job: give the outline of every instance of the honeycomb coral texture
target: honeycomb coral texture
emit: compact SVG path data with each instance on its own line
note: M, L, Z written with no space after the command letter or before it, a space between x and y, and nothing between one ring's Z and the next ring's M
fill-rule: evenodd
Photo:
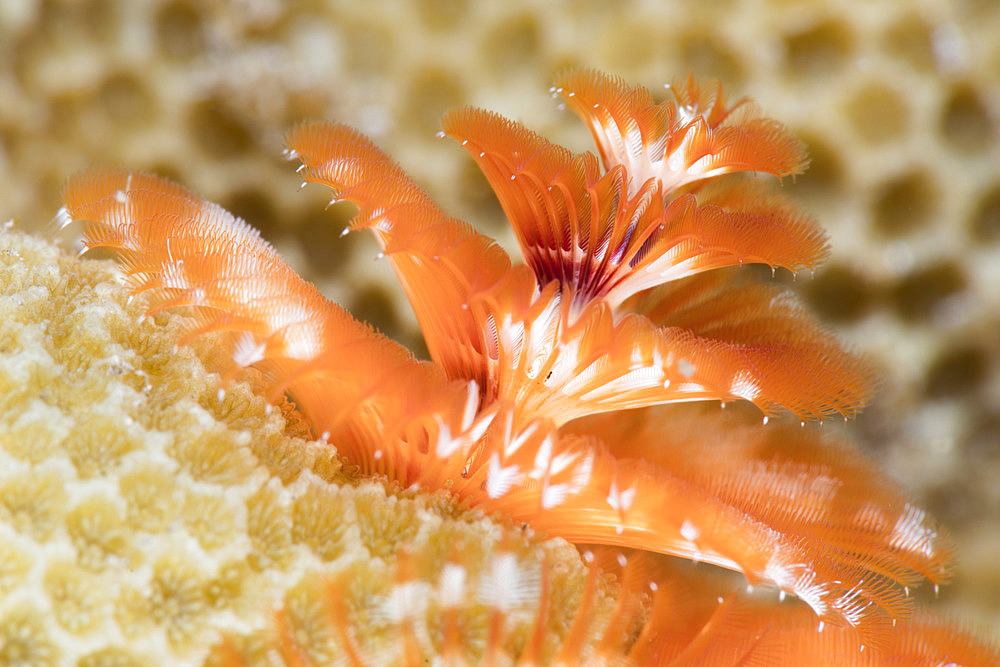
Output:
M331 447L290 436L287 422L246 384L235 384L220 394L218 377L209 375L191 349L175 347L176 332L165 318L136 326L142 310L125 304L127 295L108 266L64 257L51 245L8 231L0 239L0 664L24 667L49 665L124 666L201 664L222 631L254 665L264 659L272 626L271 605L280 600L296 627L326 627L319 575L350 578L343 597L349 606L388 597L398 551L404 543L416 558L434 558L452 544L465 543L463 562L471 586L487 575L498 557L532 574L543 557L555 565L553 584L570 591L580 589L584 572L573 549L564 544L530 545L515 538L497 555L505 531L490 522L467 516L430 498L389 496L380 484L348 484ZM333 656L332 638L321 633L310 644L314 656ZM551 619L554 628L565 626L569 605ZM513 617L533 609L528 600L512 607ZM377 622L368 628L373 634L385 630Z

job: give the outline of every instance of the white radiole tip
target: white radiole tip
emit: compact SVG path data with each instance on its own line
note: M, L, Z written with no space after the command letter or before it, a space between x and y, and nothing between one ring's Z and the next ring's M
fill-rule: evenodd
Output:
M54 217L54 223L60 230L71 224L73 219L66 206L64 206L59 208Z

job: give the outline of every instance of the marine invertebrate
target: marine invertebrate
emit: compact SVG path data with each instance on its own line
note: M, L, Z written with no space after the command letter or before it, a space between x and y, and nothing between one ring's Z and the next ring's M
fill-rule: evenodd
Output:
M673 89L675 99L656 105L648 92L594 71L566 74L555 89L588 124L602 155L574 155L496 114L469 108L446 115L444 132L460 141L486 174L517 233L525 263L517 266L493 241L445 214L374 144L346 126L310 122L291 130L286 143L306 182L321 182L359 208L350 229L372 229L403 285L427 339L432 362L417 361L398 345L367 328L298 278L247 224L171 183L137 173L96 171L73 178L65 189L65 220L85 219L84 241L115 250L134 291L149 293L151 312L182 307L192 316L185 340L217 333L231 374L248 365L263 371L272 395L288 394L316 434L333 442L347 463L411 489L444 490L460 501L578 544L598 544L691 558L728 568L804 600L815 613L743 611L755 620L721 644L730 652L766 655L760 629L798 648L789 655L798 662L822 659L831 645L884 648L913 635L915 625L892 629L908 610L907 588L922 580L943 581L950 549L932 522L844 443L822 442L817 432L722 421L715 414L654 408L674 402L747 400L771 415L786 410L802 421L851 414L866 401L872 380L863 360L846 350L786 293L718 271L751 262L795 270L814 267L826 254L826 240L814 221L757 181L719 176L748 171L784 176L802 169L803 148L780 126L743 101L728 107L720 89L688 79ZM636 660L719 647L677 648L695 642L692 635L664 630L654 601L649 636L632 634L624 649ZM727 626L725 607L690 617L704 635ZM826 623L848 629L816 638ZM655 574L657 592L670 576Z

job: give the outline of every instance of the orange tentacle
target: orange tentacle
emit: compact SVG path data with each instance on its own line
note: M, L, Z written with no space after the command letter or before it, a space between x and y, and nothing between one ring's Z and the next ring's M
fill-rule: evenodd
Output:
M349 200L360 208L358 215L352 223L352 229L371 228L393 265L414 310L432 356L452 378L472 379L484 384L481 336L467 312L467 304L474 295L492 285L510 266L509 258L493 240L477 233L466 223L447 217L395 163L366 138L346 126L327 123L306 123L293 129L286 138L289 156L302 162L301 174L306 182L321 183L332 189L337 198Z
M655 177L663 190L668 191L698 180L736 171L759 171L781 176L799 173L806 164L804 146L778 122L760 116L745 100L727 108L721 86L715 81L704 88L692 77L671 87L676 99L654 105L649 91L642 87L631 88L622 80L593 70L570 71L560 77L553 90L587 123L608 169L620 164L626 166L636 186Z
M717 273L692 278L649 291L626 302L624 308L644 315L667 336L688 341L689 361L696 370L706 360L725 375L721 378L730 396L749 400L769 413L780 405L803 419L837 414L851 416L867 403L875 385L874 374L866 359L845 348L834 335L819 324L788 291L768 285L743 284L732 276Z
M444 131L461 142L483 170L513 226L526 261L532 268L541 286L554 279L573 291L579 305L599 297L616 306L630 295L665 282L715 268L758 262L795 271L818 266L828 253L825 236L814 220L800 212L792 203L751 182L707 189L697 197L690 193L668 198L653 178L635 183L636 174L617 165L601 176L592 155L575 156L519 125L485 110L464 109L445 116Z
M87 220L82 233L86 247L109 247L126 258L124 269L130 282L149 293L149 309L184 307L193 317L189 337L214 330L225 333L218 348L229 369L250 366L262 369L274 390L288 392L316 432L334 440L341 454L367 472L385 474L409 486L427 458L426 438L444 429L455 438L474 425L478 401L470 407L470 390L477 392L468 382L449 382L437 365L416 361L406 349L378 333L323 297L313 286L299 278L255 230L214 204L207 203L172 183L140 174L116 171L91 171L72 178L65 189L65 220ZM396 454L387 467L380 453Z

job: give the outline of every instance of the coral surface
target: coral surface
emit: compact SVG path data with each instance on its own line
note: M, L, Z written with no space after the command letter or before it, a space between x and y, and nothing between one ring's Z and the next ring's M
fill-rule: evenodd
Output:
M51 245L16 231L0 232L0 664L23 667L70 665L91 666L201 665L222 632L251 664L262 664L271 646L275 604L283 607L287 622L306 631L311 658L328 661L339 651L326 617L324 580L342 580L341 599L350 609L369 609L383 619L348 615L359 639L375 651L381 644L396 648L392 595L402 546L416 566L421 608L432 620L449 592L439 588L439 572L457 546L462 550L460 586L473 592L452 603L474 629L486 623L489 600L477 601L476 591L489 588L498 573L523 572L523 579L506 577L510 644L523 643L537 613L540 566L546 561L550 587L558 591L547 616L548 650L568 631L587 571L575 550L562 541L527 540L516 530L459 509L441 497L400 493L345 475L335 451L326 444L302 439L303 429L254 392L254 377L222 389L217 375L209 374L191 347L177 347L178 318L142 318L142 304L130 303L119 273L107 263L71 258ZM609 616L615 585L601 580L594 599L596 623ZM214 358L210 341L197 347L202 358Z

